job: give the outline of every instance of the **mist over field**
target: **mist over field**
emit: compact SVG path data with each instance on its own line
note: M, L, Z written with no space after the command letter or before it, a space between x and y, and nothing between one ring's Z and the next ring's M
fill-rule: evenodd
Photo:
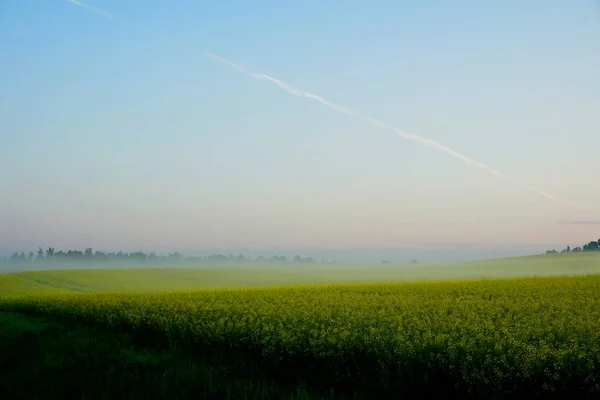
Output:
M523 256L543 253L548 249L563 249L565 243L540 245L482 246L475 244L432 244L413 245L409 247L362 249L340 249L336 250L318 249L287 250L283 249L259 249L237 248L214 250L197 250L191 249L156 252L152 250L146 251L124 251L100 251L104 253L118 254L122 253L138 255L138 254L153 255L157 257L170 258L179 263L180 257L185 264L198 266L217 262L221 264L236 264L240 261L255 261L251 265L271 266L277 264L277 259L285 256L285 261L293 261L295 257L333 265L353 264L374 265L383 263L398 265L410 265L416 262L424 264L437 264ZM2 259L18 258L21 252L28 259L29 263L21 263L20 267L29 269L44 266L52 269L57 263L38 263L40 249L46 254L48 248L40 248L33 252L28 249L18 249L0 251L0 269L6 268L6 263L1 263ZM133 260L115 258L110 262L112 268L121 262L123 267L134 264L140 258L135 256ZM86 265L90 267L94 264L94 268L103 268L107 260L92 264L90 257L86 259ZM99 249L91 248L93 254ZM299 267L307 264L295 263ZM55 251L61 251L55 247ZM166 263L162 259L161 264Z
M193 266L211 265L210 261L217 262L221 265L240 264L234 259L241 255L245 260L253 260L253 263L245 263L246 267L255 266L267 267L282 264L268 259L272 257L284 257L289 261L293 261L294 257L299 256L305 258L311 257L315 262L328 264L332 267L348 264L357 264L373 266L384 263L398 265L411 265L416 261L422 264L438 264L529 255L543 252L543 247L531 246L517 246L510 248L485 248L481 249L457 248L445 248L435 249L419 247L392 249L342 250L305 250L301 251L285 250L260 250L234 249L221 252L215 251L188 251L179 254L192 259L184 261L186 265ZM46 268L60 268L60 263L40 263L32 262L10 267L27 269ZM119 267L119 261L115 261L108 264L104 262L91 262L87 259L85 264L80 264L80 268L112 268ZM215 254L221 254L231 259L229 263L215 258ZM123 261L121 267L136 266L134 261ZM8 264L0 262L0 270L9 268ZM9 258L12 253L7 251L0 257ZM307 264L295 263L294 267L305 267ZM157 255L166 256L175 252L164 252ZM74 264L68 263L69 268ZM200 263L198 259L204 259ZM138 266L145 263L137 263ZM553 248L559 246L549 246Z
M572 276L600 273L600 252L591 252L555 254L432 265L421 264L403 265L356 263L333 264L328 263L260 262L233 262L194 264L175 263L159 264L153 266L97 263L68 263L31 267L29 271L24 268L7 268L4 276L0 275L0 296L23 293L57 291L89 292L104 291L130 291L137 292L224 288L341 284L358 284L447 281L514 278L519 277Z

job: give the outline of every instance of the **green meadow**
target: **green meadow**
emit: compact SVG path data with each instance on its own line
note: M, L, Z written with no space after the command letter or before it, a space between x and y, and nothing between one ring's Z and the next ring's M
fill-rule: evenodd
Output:
M104 291L133 291L137 292L247 287L305 285L365 283L380 283L461 280L546 276L576 275L600 273L600 256L596 253L582 253L542 255L434 265L382 265L342 264L333 266L329 264L318 264L310 266L254 266L248 267L232 266L185 268L177 267L114 269L74 269L16 272L0 274L0 295L47 291L99 292Z
M426 396L437 398L597 398L600 394L600 274L600 253L568 253L430 266L331 266L248 268L159 268L31 271L0 274L0 368L8 372L0 377L0 398L252 398L256 399L395 398Z

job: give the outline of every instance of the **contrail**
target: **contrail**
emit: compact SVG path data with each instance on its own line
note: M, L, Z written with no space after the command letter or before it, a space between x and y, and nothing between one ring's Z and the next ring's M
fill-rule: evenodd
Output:
M532 192L536 193L554 201L576 208L572 203L529 185L496 170L478 161L464 155L451 148L440 143L415 134L409 133L394 127L366 114L363 114L356 111L327 100L320 96L302 89L297 88L281 80L266 74L254 72L230 60L210 52L206 52L202 54L211 59L236 70L241 73L258 80L268 81L273 83L283 90L291 94L313 100L322 104L336 111L349 115L371 122L384 129L395 133L400 137L406 140L414 141L433 149L443 152L470 165L484 170L496 176L514 183ZM117 19L112 14L78 0L67 0L68 2L86 9L104 17L113 20ZM187 50L193 50L171 40L161 35L160 39Z
M76 5L87 9L100 15L110 19L114 19L113 15L100 9L91 6L83 2L76 0L66 0L69 2Z
M294 87L278 79L265 74L253 72L227 59L211 53L205 53L206 56L218 61L239 71L244 74L256 79L270 81L274 83L283 90L295 95L312 99L321 103L328 107L340 112L358 117L371 122L385 129L395 133L402 138L408 140L412 140L434 149L441 151L458 159L468 164L485 170L501 178L508 180L529 190L561 203L572 206L570 202L559 198L534 187L527 185L484 164L468 157L442 144L420 136L403 131L365 114L361 114L353 110L331 102L315 94Z

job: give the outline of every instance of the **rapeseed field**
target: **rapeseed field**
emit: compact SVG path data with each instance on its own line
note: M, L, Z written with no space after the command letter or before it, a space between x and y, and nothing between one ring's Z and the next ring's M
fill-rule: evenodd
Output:
M148 293L40 294L1 298L0 306L4 310L79 322L133 335L141 342L181 349L187 353L236 365L238 370L251 369L267 380L302 383L312 388L350 396L382 397L421 394L499 397L514 396L600 396L600 276L534 278L453 282L314 286Z

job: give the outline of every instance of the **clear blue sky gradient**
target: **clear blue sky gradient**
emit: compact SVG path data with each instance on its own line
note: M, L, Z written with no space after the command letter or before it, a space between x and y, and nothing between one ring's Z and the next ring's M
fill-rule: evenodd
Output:
M438 246L492 246L576 244L600 235L600 213L572 212L561 205L427 147L400 138L373 125L336 112L310 100L289 95L270 83L254 80L201 55L208 50L406 130L443 143L506 174L593 211L600 209L600 13L593 1L574 0L438 1L220 1L216 2L136 0L92 0L88 3L113 13L122 23L111 21L62 0L37 1L5 0L0 3L0 250L27 250L40 246L134 249L238 249L249 248L325 249L398 247L434 243ZM131 27L138 26L198 51L183 51Z

